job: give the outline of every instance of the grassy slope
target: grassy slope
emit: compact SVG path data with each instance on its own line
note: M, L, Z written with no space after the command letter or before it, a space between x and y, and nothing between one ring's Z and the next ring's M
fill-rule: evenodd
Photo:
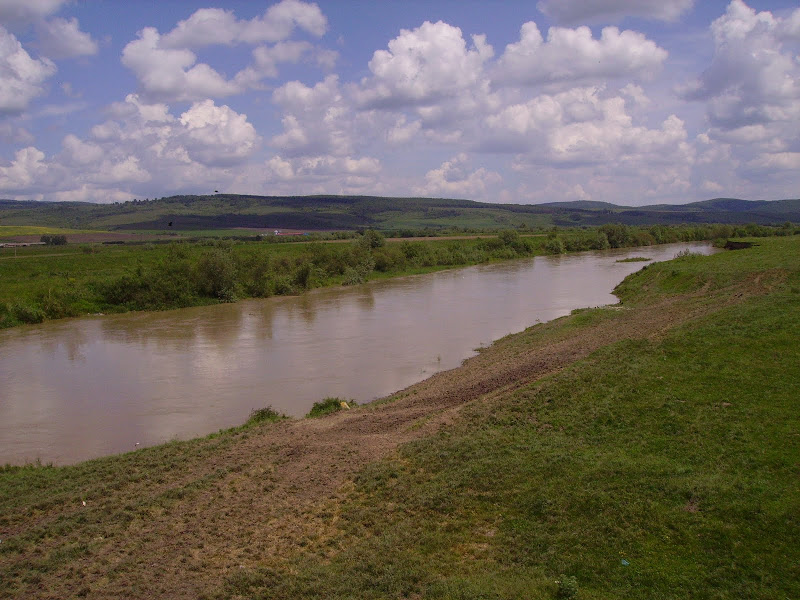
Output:
M452 423L435 434L401 448L393 458L364 466L343 501L318 512L339 515L325 526L334 531L320 538L302 536L282 559L224 575L212 597L315 598L553 598L560 574L576 577L580 598L800 598L800 496L796 471L800 462L800 344L800 238L759 240L760 247L703 258L691 257L648 266L618 288L627 311L591 309L503 340L503 352L523 352L525 348L589 334L595 326L635 312L662 297L687 295L685 307L702 307L704 316L653 337L610 344L552 376L466 404ZM64 468L9 469L0 475L0 597L13 597L17 590L43 597L78 575L102 587L115 572L138 571L143 581L153 567L127 536L170 509L190 524L193 496L227 475L225 462L203 480L186 480L186 464L220 459L246 435L270 435L268 429L231 433ZM43 520L49 509L84 498L103 498L104 509ZM104 537L122 529L118 567L93 558ZM217 527L226 527L225 485L220 492ZM80 590L92 598L92 584Z

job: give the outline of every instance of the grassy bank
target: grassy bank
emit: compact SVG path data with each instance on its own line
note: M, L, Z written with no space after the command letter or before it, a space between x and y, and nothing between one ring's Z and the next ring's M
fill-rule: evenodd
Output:
M4 249L0 255L0 328L86 314L165 309L299 293L319 286L359 284L376 277L390 277L501 260L573 251L638 246L684 241L710 240L749 232L760 235L790 234L790 229L751 226L737 231L729 226L700 226L632 228L621 225L609 225L591 230L565 230L538 236L523 236L511 229L477 239L387 242L380 233L368 231L344 243L271 243L260 241L209 240L163 244L91 245Z
M646 267L620 284L621 307L585 310L499 341L457 370L444 373L381 402L315 419L262 423L197 440L176 443L63 468L42 467L6 468L0 474L0 597L371 598L800 598L800 492L797 469L800 462L800 238L757 239L758 247L703 257L691 255Z

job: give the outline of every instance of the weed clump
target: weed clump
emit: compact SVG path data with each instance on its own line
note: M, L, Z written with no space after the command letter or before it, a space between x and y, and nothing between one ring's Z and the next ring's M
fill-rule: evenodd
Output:
M353 400L346 401L336 397L328 397L319 402L315 402L306 417L313 418L331 414L338 411L352 407L357 406L357 403Z
M556 598L561 599L573 599L578 597L578 585L576 577L561 575L557 583L558 586L556 594Z
M286 418L283 414L279 413L270 406L259 409L255 409L251 412L249 417L245 424L245 427L263 423L266 422L276 422Z

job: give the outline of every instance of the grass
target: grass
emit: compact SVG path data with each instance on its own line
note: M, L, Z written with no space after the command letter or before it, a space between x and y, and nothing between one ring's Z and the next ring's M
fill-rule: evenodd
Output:
M0 240L21 236L38 235L68 234L89 233L98 233L98 230L83 230L67 229L58 227L36 226L29 226L16 225L12 226L0 226Z
M651 260L650 258L645 257L641 257L635 256L637 257L631 257L623 259L620 259L614 262L622 263L639 262L647 262Z
M630 316L663 299L678 299L686 309L705 306L704 315L652 337L612 343L550 376L467 404L447 425L385 459L364 466L336 499L318 498L319 533L302 534L284 555L225 573L205 598L249 598L616 599L630 598L765 599L800 597L800 500L797 471L800 460L800 259L800 238L762 239L758 247L706 257L687 255L670 262L648 265L617 288L624 310L589 309L505 339L502 351L484 350L481 360L585 335L597 324ZM269 444L272 424L267 423L63 468L31 466L0 469L0 598L35 590L46 596L51 587L86 572L147 582L156 568L141 554L149 522L166 514L180 517L175 527L227 528L225 500L237 495L237 464L226 460L244 440L263 439L264 456L246 466L269 486L268 465L290 460ZM187 515L211 501L215 521L195 524ZM55 519L51 512L65 503L79 504L84 498L95 511L69 511ZM201 476L192 474L198 465L211 465ZM102 554L106 538L116 554ZM247 539L229 551L248 549Z

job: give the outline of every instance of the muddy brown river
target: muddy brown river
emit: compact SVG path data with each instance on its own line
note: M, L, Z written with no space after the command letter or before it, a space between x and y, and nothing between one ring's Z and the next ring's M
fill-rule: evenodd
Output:
M536 258L376 282L360 286L319 289L305 295L152 313L136 313L65 320L0 331L0 463L18 464L38 460L62 465L176 439L185 439L243 423L251 411L268 405L291 416L302 416L314 402L329 396L354 399L361 403L390 394L442 370L456 367L479 348L505 335L566 314L576 308L616 303L611 291L624 277L646 264L615 262L631 255L666 261L685 248L710 254L711 246L700 244L674 245Z

